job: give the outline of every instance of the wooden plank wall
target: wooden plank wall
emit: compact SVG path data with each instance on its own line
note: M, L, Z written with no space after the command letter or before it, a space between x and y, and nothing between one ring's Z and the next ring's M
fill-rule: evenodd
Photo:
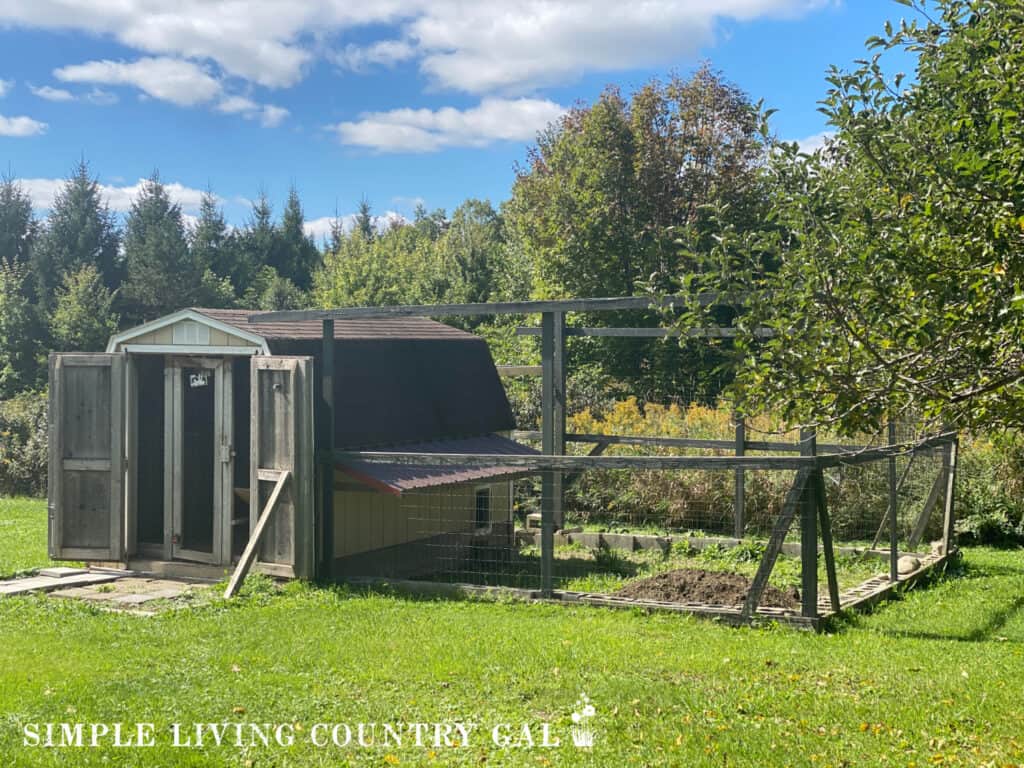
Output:
M334 555L339 558L383 548L412 542L441 534L472 530L475 523L475 491L484 485L491 489L491 518L494 522L507 520L511 513L510 482L503 481L488 484L469 484L427 489L396 496L372 490L336 490L334 497ZM348 476L336 471L336 483L345 484Z

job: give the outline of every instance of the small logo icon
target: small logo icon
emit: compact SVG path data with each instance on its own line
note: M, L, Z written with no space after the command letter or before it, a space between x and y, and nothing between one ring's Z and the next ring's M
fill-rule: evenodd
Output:
M571 731L573 743L578 748L593 748L595 737L594 731L589 721L596 715L596 710L586 693L581 693L571 717L573 724Z

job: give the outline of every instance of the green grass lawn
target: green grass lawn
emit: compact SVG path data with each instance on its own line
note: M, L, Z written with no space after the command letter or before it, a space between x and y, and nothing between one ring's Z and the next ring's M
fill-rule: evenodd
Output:
M277 593L266 580L253 580L232 605L221 601L149 618L103 613L87 605L38 597L0 598L0 766L331 766L354 765L837 766L1024 765L1024 552L968 550L962 572L819 636L783 628L737 629L685 617L553 605L412 599L290 584ZM314 747L308 738L315 723L429 723L454 721L478 723L466 746L416 747ZM25 723L155 723L157 746L148 749L23 747ZM0 501L0 572L18 571L45 563L45 506L41 501ZM289 723L297 737L292 746L173 748L168 729L175 723ZM569 744L570 715L581 692L587 692L595 707L596 746L580 751ZM537 746L505 749L493 745L489 731L497 723L531 724ZM564 742L556 748L538 746L543 722Z

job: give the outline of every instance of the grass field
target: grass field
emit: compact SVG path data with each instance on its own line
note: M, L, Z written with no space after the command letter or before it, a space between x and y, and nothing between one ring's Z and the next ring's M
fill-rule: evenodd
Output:
M1024 552L969 550L959 576L914 591L870 616L853 618L830 634L816 635L781 628L735 629L684 617L532 604L420 600L290 584L278 593L266 580L254 580L234 604L219 602L149 618L104 613L85 605L37 597L0 599L0 766L326 766L357 765L833 766L1024 765L1024 613ZM317 747L309 740L315 723L449 723L457 721L478 724L461 746L412 745L378 746ZM154 723L156 747L45 748L22 745L26 723ZM0 501L0 573L19 571L45 563L45 506L41 501ZM293 746L172 747L170 725L198 723L287 723ZM582 691L596 707L594 748L576 749L569 738L570 715ZM501 723L530 725L535 746L495 747L490 728ZM544 722L562 742L556 748L539 746Z

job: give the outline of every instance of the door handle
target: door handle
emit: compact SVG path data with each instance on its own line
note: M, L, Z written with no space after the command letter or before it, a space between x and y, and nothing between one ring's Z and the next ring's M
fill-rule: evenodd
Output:
M230 463L236 455L233 446L227 445L223 445L221 453L221 461L224 463Z

